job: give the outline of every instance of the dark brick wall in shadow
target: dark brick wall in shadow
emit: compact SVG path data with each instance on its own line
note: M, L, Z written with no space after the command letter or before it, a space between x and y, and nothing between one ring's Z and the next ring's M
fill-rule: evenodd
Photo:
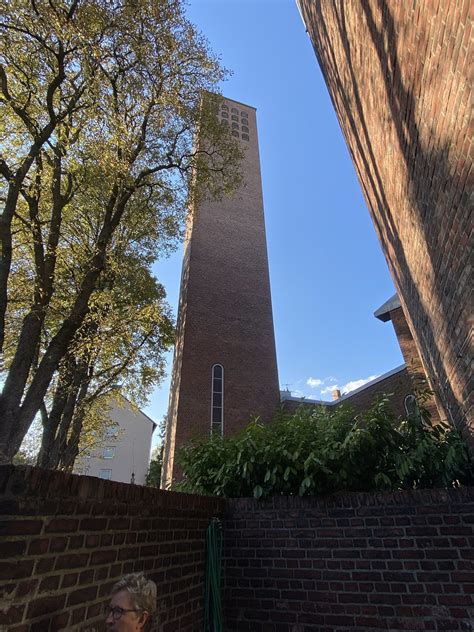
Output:
M392 0L373 0L346 2L342 0L300 0L302 14L361 184L368 206L422 362L440 406L441 417L455 423L463 432L470 446L474 450L470 353L470 292L471 263L469 242L472 202L470 174L472 165L472 135L469 130L471 118L472 82L469 77L472 42L472 23L469 0L399 2Z
M372 494L360 493L337 494L319 498L277 497L263 501L240 499L227 501L225 517L225 632L369 632L419 630L471 631L474 612L474 569L472 559L474 543L474 487L456 490L438 490Z

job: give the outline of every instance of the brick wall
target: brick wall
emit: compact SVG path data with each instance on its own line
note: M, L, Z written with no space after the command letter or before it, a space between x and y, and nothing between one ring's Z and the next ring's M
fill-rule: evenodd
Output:
M224 611L226 632L303 632L431 630L472 630L474 587L474 488L376 494L340 494L319 498L276 498L259 502L247 499L225 501L157 490L33 468L2 466L0 472L0 632L53 632L57 630L97 632L103 629L102 606L107 603L113 583L124 573L142 570L158 584L159 632L202 632L205 531L212 516L221 515L224 525Z
M353 407L358 412L364 412L376 401L377 397L383 394L392 394L391 400L393 412L398 416L405 416L404 400L407 395L414 392L412 383L407 368L403 368L398 371L375 383L357 391L352 394L348 393L341 402L337 401L327 403L330 408L343 403ZM306 401L284 400L283 403L286 411L293 412L301 405L311 407L315 405Z
M175 630L194 631L202 628L202 605L205 559L205 532L211 517L220 513L224 503L219 500L170 492L31 468L3 466L0 471L0 629L4 632L44 632L64 629L93 632L102 630L102 605L108 601L112 584L126 572L143 571L158 583L159 632Z
M298 0L312 42L380 240L404 311L428 376L442 406L441 417L451 419L463 431L470 446L474 452L472 371L469 345L471 340L470 279L472 275L469 240L472 206L472 135L470 131L472 94L472 2L468 0L422 0L412 1L352 0Z
M422 630L473 630L474 613L474 488L445 491L437 490L374 494L339 494L321 498L278 497L265 501L243 499L227 501L225 517L225 632L341 632L347 630L363 632Z
M407 371L415 391L420 391L433 390L427 380L426 373L422 364L418 350L401 307L390 311L390 318L398 340L402 354L406 364ZM439 422L440 418L438 409L433 397L423 405L429 410L433 422Z
M225 436L233 435L243 428L254 415L267 422L273 418L279 403L279 390L263 208L256 111L253 107L224 98L230 124L240 127L242 114L247 116L249 139L239 141L244 157L240 166L243 182L233 196L217 200L202 200L189 218L186 249L183 267L176 343L164 454L163 488L174 479L179 480L181 474L173 456L184 445L199 436L209 436L211 430L212 366L217 363L224 367L223 403L224 415L223 432ZM231 120L233 115L238 122Z

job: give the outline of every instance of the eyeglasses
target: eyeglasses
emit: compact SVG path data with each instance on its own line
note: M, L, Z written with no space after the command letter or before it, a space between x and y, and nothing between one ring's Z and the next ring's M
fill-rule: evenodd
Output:
M128 612L141 612L141 610L137 609L125 609L117 606L113 607L109 606L105 606L105 617L108 618L111 614L114 620L119 620L123 615L124 614Z

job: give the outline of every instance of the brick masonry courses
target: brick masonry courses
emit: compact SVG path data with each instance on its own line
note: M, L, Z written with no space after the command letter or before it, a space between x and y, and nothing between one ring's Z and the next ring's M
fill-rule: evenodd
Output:
M471 265L470 246L472 195L471 169L473 153L471 118L472 3L468 0L423 0L404 2L374 0L346 2L330 0L299 0L302 16L313 45L354 164L422 363L438 398L441 418L451 419L463 432L470 446L474 450L472 402L471 331Z
M173 478L180 478L174 457L179 448L198 436L209 436L211 429L211 367L217 363L224 367L224 435L229 436L248 424L252 416L260 416L263 421L271 421L279 402L279 393L264 218L255 108L224 98L230 124L233 109L237 110L238 139L244 152L242 167L243 183L233 197L217 201L203 201L189 218L181 285L177 340L175 350L165 444L163 487L167 487ZM242 140L242 113L246 117L249 140Z
M159 585L158 604L161 624L153 630L161 632L202 630L203 624L202 603L205 561L205 532L212 517L221 515L224 504L222 500L176 493L34 468L2 466L0 473L0 632L53 632L64 629L73 632L98 632L103 630L103 607L108 601L112 585L125 573L143 571Z
M413 385L409 373L405 367L382 380L377 381L373 385L369 385L353 394L349 393L340 403L336 401L328 403L328 407L332 409L342 404L352 407L358 413L364 412L372 405L376 402L377 398L385 394L392 395L391 400L391 406L394 413L397 417L406 415L404 404L405 396L413 393ZM307 401L284 400L283 404L285 409L289 412L294 412L301 405L312 408L315 405Z
M390 311L390 318L404 359L414 392L424 392L428 389L432 390L430 385L427 381L425 372L414 340L402 309L401 307ZM430 413L432 421L436 423L440 421L439 410L432 396L424 405Z
M224 519L225 531L225 581L224 604L226 632L398 632L410 630L472 630L474 619L474 488L455 490L408 491L392 493L370 494L359 493L337 494L319 498L277 497L264 501L241 499L227 501Z
M176 493L26 467L1 466L0 475L0 632L99 632L103 630L102 606L107 603L112 585L124 572L143 571L157 582L160 619L153 632L202 632L203 626L205 531L212 517L221 516L224 536L223 581L225 632L314 632L430 630L471 631L474 611L474 488L371 494L338 494L317 498L279 497L261 502L248 499L222 500Z

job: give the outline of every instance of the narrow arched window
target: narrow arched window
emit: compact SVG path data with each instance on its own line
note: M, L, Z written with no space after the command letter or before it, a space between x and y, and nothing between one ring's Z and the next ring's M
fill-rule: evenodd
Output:
M405 411L408 417L409 416L414 415L417 411L418 408L416 398L413 394L409 394L405 396L404 401L404 405Z
M217 432L223 435L223 415L224 379L224 371L223 366L219 364L215 364L212 368L212 389L211 393L212 397L211 404L211 433Z

